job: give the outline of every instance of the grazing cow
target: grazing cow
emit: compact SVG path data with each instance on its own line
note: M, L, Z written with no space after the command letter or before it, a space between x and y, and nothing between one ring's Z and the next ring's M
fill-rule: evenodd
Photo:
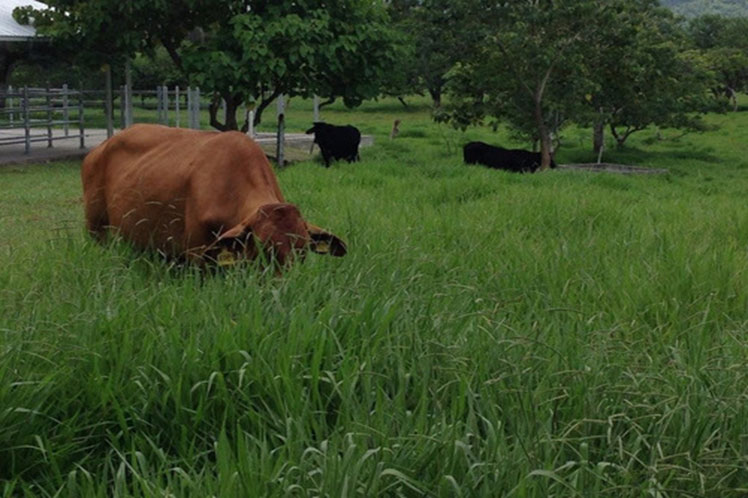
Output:
M156 250L166 255L198 262L217 261L220 266L241 259L253 259L262 253L281 267L306 250L338 256L346 255L346 246L339 238L305 221L296 206L286 202L280 190L274 173L262 149L251 139L239 132L208 132L140 124L122 131L95 148L84 159L81 171L87 230L97 239L103 240L110 227L138 248Z
M541 154L536 152L532 152L519 149L514 149L510 150L490 145L483 142L470 142L464 146L463 151L464 162L468 164L481 164L490 168L501 169L509 171L523 173L528 172L533 173L541 166ZM557 166L555 162L551 160L550 168L556 168Z
M314 133L315 137L313 142L319 145L326 166L329 167L330 160L345 159L349 162L354 162L360 159L358 151L361 138L361 134L357 128L351 125L339 126L329 124L322 122L315 122L313 127L306 131L306 135Z

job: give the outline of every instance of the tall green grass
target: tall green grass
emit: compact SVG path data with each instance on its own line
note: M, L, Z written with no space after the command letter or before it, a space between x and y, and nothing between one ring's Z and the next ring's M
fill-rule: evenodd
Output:
M405 109L390 101L370 104L353 113L336 107L323 112L327 121L354 123L377 140L357 164L337 163L328 169L313 160L277 172L285 196L313 223L329 228L348 242L349 254L341 259L311 255L278 278L250 264L212 275L133 252L123 243L98 246L83 234L78 163L0 169L0 493L4 496L611 496L745 496L748 491L748 140L745 113L709 117L722 128L709 133L650 143L654 132L635 137L629 149L611 152L611 161L670 168L664 176L620 176L561 171L519 176L461 164L459 145L472 138L512 144L505 134L476 129L463 134L432 124L422 101ZM570 130L560 162L589 160L587 130ZM403 118L402 135L392 142L386 138L393 118ZM289 124L303 129L305 116L289 114Z

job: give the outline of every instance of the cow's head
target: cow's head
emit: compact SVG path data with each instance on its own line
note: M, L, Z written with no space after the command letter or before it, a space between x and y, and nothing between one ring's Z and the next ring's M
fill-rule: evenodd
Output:
M320 126L326 124L323 122L314 122L313 126L307 130L306 131L305 133L308 134L317 133L315 132L322 127Z
M307 250L322 254L328 254L334 256L344 256L347 251L345 243L334 235L306 222L295 205L284 203L263 205L245 221L220 235L217 242L211 250L211 254L221 265L223 258L230 261L234 258L255 259L260 253L282 267L288 264L296 257L303 257Z
M321 121L314 122L312 127L305 131L306 134L310 134L314 133L315 135L318 133L324 133L324 131L331 128L334 130L335 126Z

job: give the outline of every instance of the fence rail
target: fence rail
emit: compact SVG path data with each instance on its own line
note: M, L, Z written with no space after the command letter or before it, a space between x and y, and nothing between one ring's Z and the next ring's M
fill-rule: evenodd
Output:
M77 137L70 132L77 127L80 148L85 148L84 108L103 107L108 137L114 134L115 101L118 100L120 128L124 129L135 123L134 110L156 112L156 122L169 126L201 129L201 110L210 109L210 104L201 102L200 87L186 88L159 86L152 90L134 90L123 84L116 92L112 87L111 78L107 77L105 90L73 90L65 84L61 88L39 87L9 88L5 91L0 90L0 99L5 102L5 108L0 107L0 146L24 144L26 154L30 153L32 143L47 141L47 147L53 147L53 141ZM277 154L282 164L283 148L284 100L282 96L278 100L278 112L279 126ZM249 124L248 135L254 136L254 111L247 108L245 117ZM314 121L319 119L319 100L315 95L314 106ZM6 133L3 137L2 131L24 129L23 135ZM53 127L65 130L63 134L53 133ZM226 121L227 108L223 101L223 114ZM143 113L138 114L139 119L144 119ZM153 121L152 115L145 121Z
M83 93L79 91L68 89L66 84L61 88L51 88L25 87L15 90L9 87L7 92L0 92L0 96L4 97L6 107L0 110L0 115L5 118L0 126L0 130L24 129L24 136L14 136L0 137L0 145L12 145L25 144L24 154L30 154L31 144L37 142L47 142L47 147L52 147L55 140L70 139L70 125L77 125L81 149L85 147L84 128ZM62 126L64 131L63 136L54 136L52 129L56 126ZM35 132L40 128L46 128L46 133L32 133L32 128ZM75 113L77 107L77 116L71 119L71 114Z
M181 126L185 125L190 128L200 128L200 111L208 106L201 105L200 89L159 86L153 90L131 90L124 84L117 93L110 90L73 90L64 85L60 88L38 87L7 88L7 92L0 90L0 97L5 103L5 107L0 109L0 131L24 129L24 135L0 136L0 146L24 144L24 153L29 155L32 143L47 141L47 147L53 147L53 141L75 137L71 130L77 128L81 148L85 148L84 108L103 107L107 122L107 136L112 136L114 129L114 100L119 99L119 115L121 129L134 124L134 108L156 112L158 122L165 125ZM63 135L53 133L53 128L63 127Z

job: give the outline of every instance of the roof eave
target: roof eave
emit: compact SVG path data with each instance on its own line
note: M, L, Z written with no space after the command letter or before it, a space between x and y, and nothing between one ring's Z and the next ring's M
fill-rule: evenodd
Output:
M50 40L46 37L30 36L6 36L0 35L0 42L26 42L31 41L36 42L41 41L46 42Z

